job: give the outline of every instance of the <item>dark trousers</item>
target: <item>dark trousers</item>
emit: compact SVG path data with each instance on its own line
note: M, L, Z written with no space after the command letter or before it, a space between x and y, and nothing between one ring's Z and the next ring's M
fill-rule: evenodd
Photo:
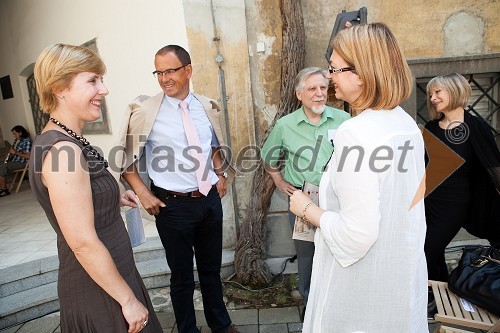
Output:
M448 245L457 234L466 219L468 211L468 202L455 202L426 198L425 201L425 209L427 226L425 244L424 249L427 261L428 277L431 280L448 282L449 274L445 259L445 250Z
M171 295L172 303L179 333L199 333L196 324L193 297L195 286L193 271L193 252L196 260L206 320L213 333L224 333L227 329L231 322L223 300L222 287L220 276L222 249L222 204L216 189L212 189L207 197L194 198L168 195L163 197L158 196L166 205L156 217L156 226L166 253L167 262L171 270Z
M315 248L314 242L311 242L299 240L294 240L294 243L296 251L298 264L298 272L299 292L303 298L304 303L305 307L307 304L311 278L312 271L313 259ZM288 212L290 225L293 231L296 216L289 210Z

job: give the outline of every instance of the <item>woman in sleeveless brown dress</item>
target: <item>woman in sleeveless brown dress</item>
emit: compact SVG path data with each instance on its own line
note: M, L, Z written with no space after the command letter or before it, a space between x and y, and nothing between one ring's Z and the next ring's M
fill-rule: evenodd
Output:
M102 82L105 66L99 56L84 47L59 44L48 47L42 52L35 65L35 78L41 106L51 117L41 134L36 137L30 161L30 183L37 197L57 235L59 262L58 293L61 311L61 332L96 332L100 333L135 332L163 332L155 314L146 289L135 266L130 243L119 209L119 204L135 206L133 196L129 193L120 197L117 183L107 169L107 162L88 142L81 134L85 123L98 119L101 115L101 104L108 91Z

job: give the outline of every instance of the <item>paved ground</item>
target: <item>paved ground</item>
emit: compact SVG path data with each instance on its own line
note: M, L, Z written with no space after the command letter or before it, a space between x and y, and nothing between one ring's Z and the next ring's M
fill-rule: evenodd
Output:
M57 251L56 234L50 225L43 210L36 200L34 195L29 186L27 179L23 183L19 193L0 198L0 269L38 259L57 255ZM154 222L145 220L145 233L146 237L153 237L158 235Z
M287 308L255 309L249 309L229 310L233 322L242 333L289 333L302 331L302 324L300 321L299 312L303 307L289 307ZM60 333L59 320L59 313L55 313L33 321L6 330L0 331L2 333ZM174 333L178 331L175 326L175 322L172 311L156 313L161 323L164 333ZM202 311L196 310L197 320L201 333L208 333L212 331L207 327ZM438 326L436 323L429 326L429 332L433 332Z
M258 310L256 309L250 309L230 310L230 315L233 321L237 326L241 333L278 333L301 332L302 326L300 322L298 307L285 308L265 309ZM56 333L61 332L59 326L59 314L56 313L3 331L1 333ZM161 323L164 333L177 332L175 325L175 321L172 312L158 312L157 315ZM207 333L212 331L207 327L202 311L196 310L197 322L202 333Z

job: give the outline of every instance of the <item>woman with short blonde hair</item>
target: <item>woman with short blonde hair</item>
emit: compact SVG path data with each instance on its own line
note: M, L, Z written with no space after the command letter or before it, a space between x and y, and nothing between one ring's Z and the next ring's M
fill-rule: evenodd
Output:
M118 184L107 169L108 163L90 144L82 134L85 123L97 120L101 115L101 106L108 91L103 82L104 64L97 54L87 48L57 43L45 49L36 61L34 74L42 108L50 114L49 121L34 141L29 169L31 186L50 223L58 236L58 255L59 259L58 294L60 306L62 332L92 332L113 333L162 332L146 289L135 266L130 240L120 213L119 204L137 207L138 200L130 190L120 196Z
M364 88L360 96L350 103L352 108L356 110L363 110L369 108L374 110L383 109L393 109L409 97L413 86L412 75L401 50L393 34L388 30L384 24L377 24L368 29L358 25L342 31L333 41L333 49L349 66L354 68L353 72L357 74L363 83Z
M55 44L43 50L38 59L38 66L35 67L34 74L37 90L40 100L40 104L43 111L50 114L58 105L58 101L54 92L61 90L70 86L72 80L75 75L82 72L92 72L102 76L106 73L106 66L98 55L90 49L83 47L60 44Z
M328 75L334 85L336 97L351 104L357 115L339 126L333 140L335 150L321 180L319 192L319 206L314 205L308 196L299 191L294 192L290 200L291 211L316 226L314 259L309 297L303 327L303 333L350 332L393 333L405 332L412 333L428 332L426 316L427 294L427 277L424 251L425 225L424 204L417 194L424 176L424 148L422 135L414 120L399 105L411 92L411 74L394 36L384 23L372 23L353 27L340 32L334 40Z
M435 153L429 157L434 167L427 170L428 189L434 186L425 199L425 207L427 228L425 246L428 274L430 280L447 282L449 278L448 267L445 260L445 249L462 227L477 237L488 239L492 245L500 242L500 225L497 220L500 215L500 153L489 125L480 117L473 116L464 109L468 105L471 94L471 85L461 74L452 73L433 78L427 85L427 98L428 110L431 120L424 127L451 151L463 158L463 163L457 168L449 166L450 160L446 154ZM429 318L436 312L436 305L432 294L430 294ZM450 170L450 174L435 187L435 181L443 171Z
M450 102L447 108L448 110L463 109L467 108L472 91L470 84L462 75L455 73L445 75L437 76L429 81L426 88L427 96L430 96L432 90L439 89L444 89L449 95ZM436 111L436 106L432 103L431 98L427 98L428 113L431 120L437 119L440 120L444 117L443 111Z

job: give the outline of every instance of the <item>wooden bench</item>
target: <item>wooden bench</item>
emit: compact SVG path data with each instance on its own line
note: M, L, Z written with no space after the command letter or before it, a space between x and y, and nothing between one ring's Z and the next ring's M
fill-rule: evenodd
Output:
M468 331L452 327L445 326L441 325L434 333L471 333L471 331Z
M451 292L448 288L448 283L429 280L428 284L432 289L436 303L437 308L436 320L442 323L460 326L468 328L474 328L484 330L488 330L488 332L493 332L500 333L500 322L498 317L469 302L463 303L460 297ZM465 331L445 326L441 326L436 332L463 332ZM464 308L465 305L468 309Z

